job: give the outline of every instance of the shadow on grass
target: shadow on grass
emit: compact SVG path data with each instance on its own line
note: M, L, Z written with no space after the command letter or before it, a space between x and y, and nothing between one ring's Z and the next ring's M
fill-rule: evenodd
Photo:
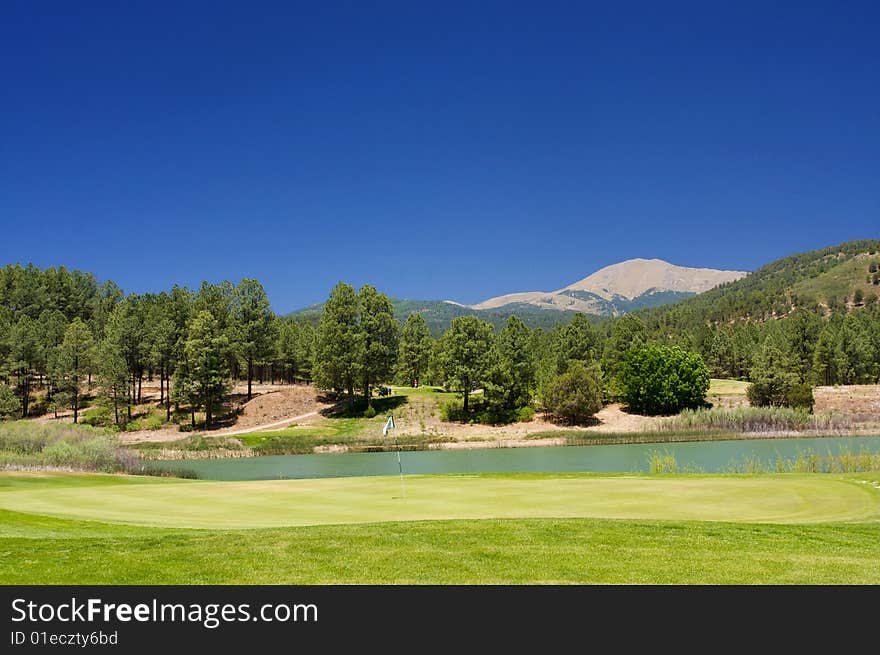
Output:
M367 408L366 404L362 398L357 398L353 405L349 404L346 398L338 401L332 406L320 411L320 414L328 418L362 418ZM409 402L408 397L401 395L393 396L374 398L371 404L377 415L389 412Z

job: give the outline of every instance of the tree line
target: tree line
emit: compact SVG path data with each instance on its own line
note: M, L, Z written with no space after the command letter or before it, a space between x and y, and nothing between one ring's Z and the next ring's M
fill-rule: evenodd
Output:
M439 337L434 339L423 316L414 312L400 325L389 298L368 284L359 290L341 282L332 290L317 324L274 315L263 287L255 279L202 285L195 292L179 286L157 294L125 294L111 281L99 285L90 274L58 268L8 266L0 270L0 414L24 416L69 406L78 421L84 392L94 391L116 425L124 426L132 417L132 406L141 404L143 382L158 380L165 421L178 420L185 407L192 425L199 410L210 425L236 379L246 382L248 399L255 381L311 382L344 400L349 411L372 414L375 391L392 382L408 386L441 385L460 393L461 399L442 408L447 419L498 423L529 418L537 407L568 422L583 422L609 400L621 400L649 414L699 404L710 376L751 380L750 394L756 404L809 404L812 385L880 382L880 304L868 303L829 313L817 308L797 308L776 319L709 320L697 310L679 307L635 313L596 324L580 313L551 329L530 328L514 315L499 329L475 316L457 316Z
M254 279L243 279L237 286L227 281L216 285L204 282L196 292L176 286L168 292L126 295L112 281L98 285L90 274L58 268L41 269L16 265L0 269L0 415L24 417L54 408L70 408L78 422L83 392L95 387L102 402L112 410L114 424L121 425L132 418L132 405L141 404L143 382L159 379L161 403L170 421L173 407L188 406L194 422L194 412L201 407L210 425L214 409L229 391L232 378L247 381L247 397L251 398L253 381L311 381L316 331L310 324L274 315L262 285ZM33 407L38 390L41 406Z

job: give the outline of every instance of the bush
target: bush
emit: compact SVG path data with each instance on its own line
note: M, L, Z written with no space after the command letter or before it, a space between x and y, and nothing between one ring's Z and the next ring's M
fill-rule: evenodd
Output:
M705 405L705 397L709 387L709 371L700 355L674 347L650 345L632 348L625 354L619 375L619 381L623 399L631 410L638 413L652 415L666 415L675 414L686 408L693 409Z
M545 411L554 419L572 425L585 423L595 415L602 407L602 387L599 375L595 368L589 368L580 360L571 360L566 372L558 376L550 382L545 391L542 400Z
M370 419L375 417L377 413L375 409L372 405L369 405L363 413L364 418Z
M459 399L454 399L442 404L440 408L440 416L443 421L483 424L488 425L500 425L518 422L527 422L534 419L534 409L529 406L511 409L498 405L486 403L470 403L470 411L466 414L463 408L463 401Z
M802 408L812 411L814 404L813 390L810 385L798 383L791 378L781 377L759 379L748 386L747 391L747 396L751 405L757 407L781 407Z
M80 418L80 423L92 426L106 426L114 423L114 415L111 407L99 405L99 406L85 410Z
M15 416L19 414L21 410L20 403L13 390L7 384L0 384L0 418L3 418Z
M0 452L4 465L11 466L68 468L78 470L112 472L126 470L133 459L130 452L120 448L118 442L108 431L70 424L51 424L41 425L28 422L19 422L5 426L0 437Z

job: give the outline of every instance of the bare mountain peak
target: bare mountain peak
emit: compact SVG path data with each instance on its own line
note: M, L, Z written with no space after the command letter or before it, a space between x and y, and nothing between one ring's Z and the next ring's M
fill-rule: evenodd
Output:
M739 279L745 276L747 272L678 266L660 259L635 258L607 266L575 283L552 292L529 292L509 294L487 300L472 306L476 309L490 309L514 303L524 303L541 307L570 310L596 314L616 314L627 310L621 307L629 306L640 297L653 294L664 294L672 299L703 292L721 284Z

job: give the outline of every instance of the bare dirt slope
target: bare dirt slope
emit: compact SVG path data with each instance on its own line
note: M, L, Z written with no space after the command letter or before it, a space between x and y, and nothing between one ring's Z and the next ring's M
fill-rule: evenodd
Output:
M309 413L318 411L330 405L319 402L316 398L315 387L303 385L278 388L262 393L243 405L242 412L235 425L235 429L243 429L265 425Z
M868 422L880 425L880 385L849 385L845 386L818 386L814 391L815 405L813 410L817 413L833 411L849 415L861 422Z

